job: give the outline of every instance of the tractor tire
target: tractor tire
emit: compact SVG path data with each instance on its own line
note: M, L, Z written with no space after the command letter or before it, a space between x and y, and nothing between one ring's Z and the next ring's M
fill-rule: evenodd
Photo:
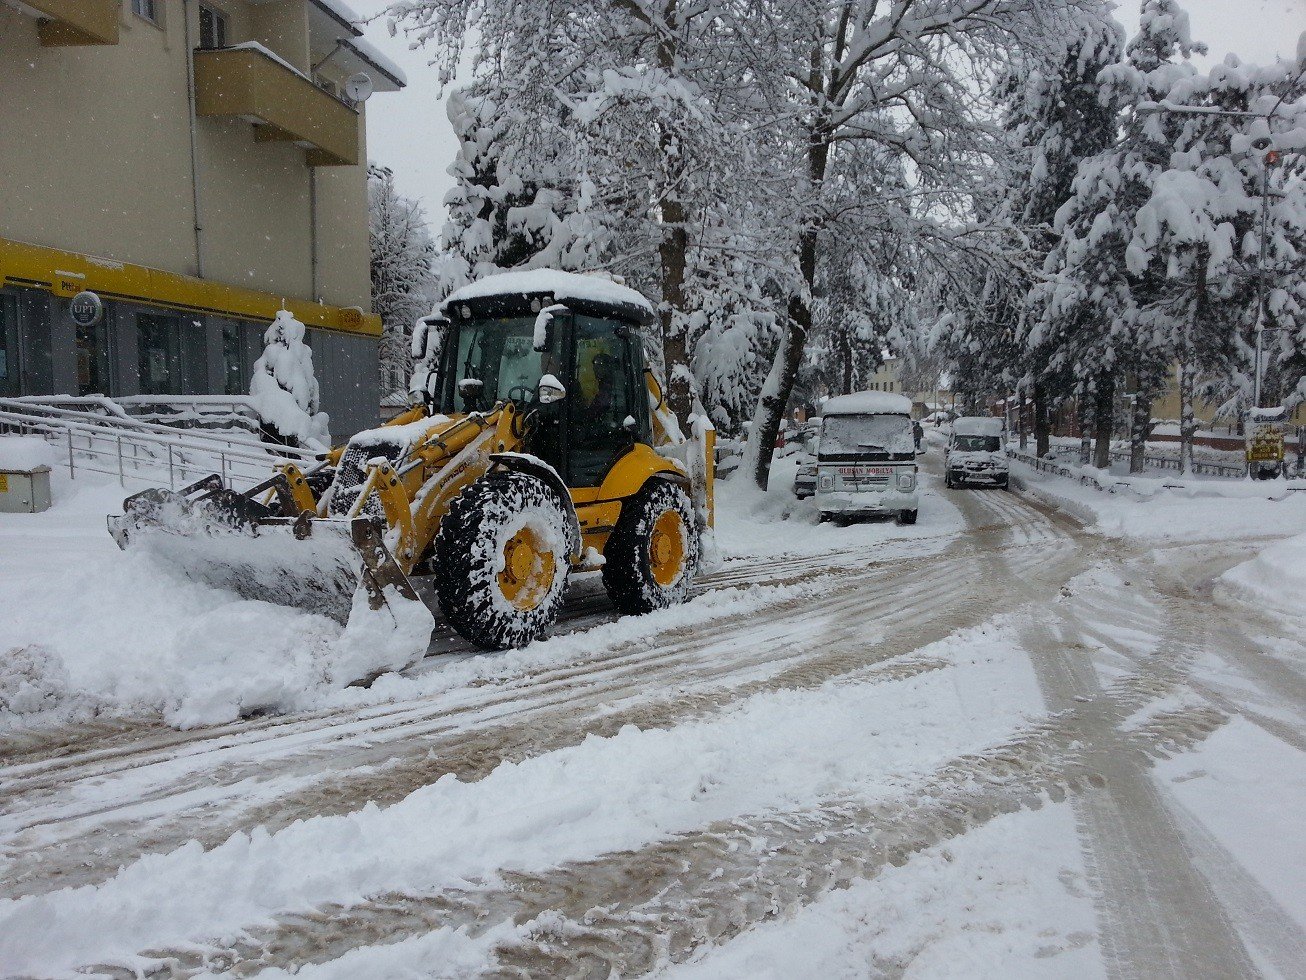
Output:
M643 614L684 602L698 560L698 539L692 506L688 495L679 486L655 479L625 505L604 550L603 583L614 606L623 614Z
M484 649L519 648L547 634L559 615L570 570L568 516L565 502L542 481L523 472L494 472L469 486L453 501L439 528L433 547L434 588L444 618L461 636Z

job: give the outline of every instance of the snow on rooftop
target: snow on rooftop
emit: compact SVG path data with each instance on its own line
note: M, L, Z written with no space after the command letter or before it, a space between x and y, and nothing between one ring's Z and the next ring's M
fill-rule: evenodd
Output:
M373 44L363 37L341 38L341 43L345 46L352 49L361 59L369 63L384 74L389 76L393 83L402 87L408 84L405 72L393 61L384 54Z
M963 417L955 420L953 424L953 430L956 435L977 436L1002 436L1004 422L1002 418L996 417Z
M889 414L910 415L912 408L912 402L904 396L886 392L864 391L830 398L821 406L821 411L824 416L858 414Z
M501 273L487 277L456 290L446 298L441 307L445 309L455 302L506 294L548 294L561 302L569 299L632 306L652 314L654 308L647 298L637 291L597 274L578 274L549 269L535 269Z
M361 19L357 12L342 0L311 0L314 4L329 12L339 20L348 23L357 30L357 25Z

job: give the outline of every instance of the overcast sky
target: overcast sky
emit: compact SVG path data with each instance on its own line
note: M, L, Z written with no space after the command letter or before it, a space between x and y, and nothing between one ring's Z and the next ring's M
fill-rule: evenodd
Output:
M404 68L410 85L400 93L378 93L368 104L369 158L393 169L401 192L422 201L437 234L445 219L442 199L453 182L446 172L456 152L456 143L449 124L435 71L428 66L429 54L410 50L402 36L391 39L382 20L368 27L366 35ZM1287 58L1294 54L1298 35L1306 28L1306 0L1187 0L1194 38L1207 43L1212 53L1199 64L1221 60L1230 50L1249 63L1272 63L1276 56ZM1116 15L1131 36L1136 31L1141 0L1119 0ZM349 0L363 17L385 9L389 0Z

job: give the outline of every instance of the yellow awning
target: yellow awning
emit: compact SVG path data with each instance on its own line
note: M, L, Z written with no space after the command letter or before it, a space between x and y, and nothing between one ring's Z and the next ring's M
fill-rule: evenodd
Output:
M363 336L381 336L382 328L380 317L351 307L334 307L93 256L7 240L0 237L0 284L44 289L59 297L69 298L84 290L92 290L104 299L239 319L270 322L284 306L307 326Z

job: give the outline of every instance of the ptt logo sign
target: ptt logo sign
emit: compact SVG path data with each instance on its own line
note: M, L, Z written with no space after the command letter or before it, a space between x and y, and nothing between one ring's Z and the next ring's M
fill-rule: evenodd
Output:
M73 297L83 290L83 281L79 278L74 278L56 274L52 283L52 292L60 296Z

